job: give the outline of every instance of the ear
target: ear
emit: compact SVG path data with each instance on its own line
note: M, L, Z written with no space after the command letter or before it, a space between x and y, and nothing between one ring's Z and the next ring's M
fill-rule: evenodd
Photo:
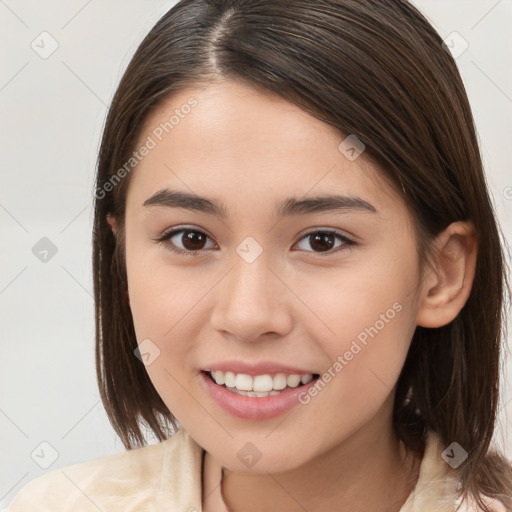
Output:
M108 213L107 216L107 222L111 228L114 235L117 239L118 227L118 223L116 217L115 217L110 213Z
M472 223L464 222L454 222L436 238L435 243L437 250L434 257L433 268L427 268L421 288L416 323L420 326L431 328L437 328L448 324L457 316L469 297L474 278L477 258L477 240Z

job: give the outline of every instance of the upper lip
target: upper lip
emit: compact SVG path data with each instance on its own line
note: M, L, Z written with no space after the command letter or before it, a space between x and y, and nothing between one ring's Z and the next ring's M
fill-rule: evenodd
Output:
M281 373L288 374L296 374L300 375L309 374L315 374L312 371L302 368L283 365L279 363L267 361L253 362L249 362L238 360L230 360L212 364L205 367L204 371L214 371L219 370L225 372L230 371L237 374L244 374L252 376Z

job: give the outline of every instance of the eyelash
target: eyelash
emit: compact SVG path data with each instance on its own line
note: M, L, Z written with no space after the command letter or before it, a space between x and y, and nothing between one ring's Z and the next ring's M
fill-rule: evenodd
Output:
M355 241L336 231L329 229L322 229L320 230L310 231L303 234L301 236L298 243L309 236L320 233L321 234L333 235L343 242L343 244L334 249L319 253L312 251L304 251L313 254L316 256L323 257L335 254L344 249L348 249L358 244ZM177 228L164 233L154 241L165 245L167 249L177 254L182 255L200 256L205 250L190 251L177 248L172 244L166 243L177 234L185 232L191 232L198 233L207 237L210 238L207 234L200 230L191 228Z

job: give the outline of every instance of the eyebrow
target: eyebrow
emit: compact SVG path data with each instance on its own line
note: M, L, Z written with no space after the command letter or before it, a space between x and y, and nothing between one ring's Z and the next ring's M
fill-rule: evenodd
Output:
M275 206L275 213L278 218L295 215L304 215L322 212L332 212L355 211L378 213L373 205L357 196L335 195L322 195L305 199L290 197ZM173 208L182 208L216 216L222 219L227 219L228 211L223 203L183 191L177 191L166 188L155 193L143 203L144 208L155 206Z

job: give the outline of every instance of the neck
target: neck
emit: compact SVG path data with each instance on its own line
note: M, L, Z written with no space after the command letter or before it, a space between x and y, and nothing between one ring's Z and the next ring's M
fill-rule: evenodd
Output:
M420 460L408 453L398 439L389 420L389 428L384 428L381 421L367 425L352 436L326 452L298 467L281 473L245 474L230 472L225 469L221 489L222 494L229 512L283 512L295 512L332 510L352 512L365 511L398 512L413 489L418 477Z

